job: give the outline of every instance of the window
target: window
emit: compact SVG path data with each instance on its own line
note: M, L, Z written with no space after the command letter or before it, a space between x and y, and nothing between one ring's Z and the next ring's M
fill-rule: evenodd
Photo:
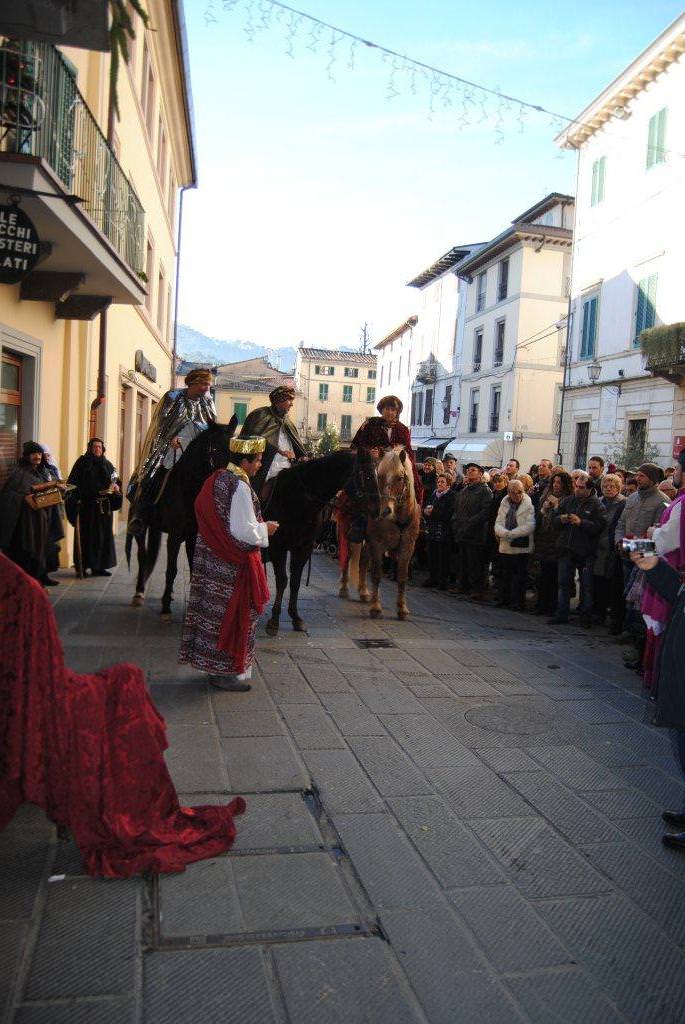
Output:
M342 440L350 440L352 431L352 415L341 415L341 430L340 435Z
M424 412L424 417L423 419L424 425L432 425L433 421L433 389L427 389L425 393Z
M649 121L648 132L648 139L646 159L646 167L648 169L658 164L665 162L666 158L665 140L667 116L667 108L663 108L652 116Z
M400 355L398 362L398 372L397 374L398 378L398 383L401 378L402 372L402 356Z
M377 372L374 368L373 370L368 370L368 379L372 379L375 380Z
M381 367L380 386L382 389L383 385L384 367Z
M357 378L359 374L358 368L344 367L344 376L350 378Z
M323 432L326 427L327 423L327 413L319 413L317 416L317 430L319 433Z
M334 375L334 366L320 365L316 364L315 367L315 375L331 376Z
M169 218L173 229L175 223L175 219L176 197L177 187L175 178L173 172L169 175L168 194L168 208Z
M328 401L329 389L329 385L325 383L319 383L319 401Z
M145 433L144 426L146 397L140 392L136 392L135 421L135 462L138 463Z
M145 39L143 50L143 73L142 82L141 105L143 110L148 136L152 141L154 129L154 119L155 83L150 52L147 43Z
M505 319L497 321L495 328L495 337L493 357L493 366L502 366L504 354L505 330Z
M642 460L647 439L647 419L634 419L628 421L628 445L629 449L635 452L637 457L640 452L638 461Z
M157 326L162 336L162 340L166 340L164 336L166 318L165 315L166 291L166 281L162 266L160 265L158 274L157 297Z
M452 391L452 385L447 385L445 389L445 393L443 401L443 425L449 424L450 420L451 401Z
M127 429L127 401L129 388L122 386L120 392L120 401L119 410L120 414L119 427L119 449L118 453L119 457L118 468L119 473L123 480L127 474L125 470L127 463L126 455Z
M478 328L474 333L473 369L473 372L478 372L481 368L483 340L483 328Z
M576 424L575 446L573 468L582 468L587 466L589 435L590 424L588 420Z
M656 305L657 274L653 274L641 280L637 287L636 316L634 345L639 346L641 332L654 326L656 315Z
M166 186L168 152L166 135L161 116L160 116L158 124L157 157L157 172L162 191L164 191Z
M353 390L352 385L343 385L343 397L342 399L344 403L352 403L352 398Z
M591 206L597 205L603 201L605 196L605 179L606 157L604 156L593 162L592 171Z
M376 391L375 387L367 387L366 392L366 403L372 403L375 401L375 397Z
M147 239L146 258L146 266L145 270L147 281L146 279L147 292L145 300L145 307L151 315L152 310L152 291L153 277L154 255L154 241L150 235Z
M498 269L498 279L497 300L501 301L507 298L508 292L509 260L508 258L500 261Z
M387 382L388 386L391 384L392 380L392 363L388 363L388 375Z
M237 419L237 425L240 426L244 423L247 416L247 403L243 402L234 402L233 407L233 412Z
M501 386L493 386L491 390L490 409L490 417L489 428L490 432L499 432L501 400Z
M487 273L482 271L477 277L476 311L477 312L481 311L485 308L486 292L486 285Z
M417 398L417 411L416 424L418 425L422 424L423 416L423 392L419 392Z
M476 433L478 429L478 424L479 402L480 393L478 388L471 390L470 399L469 428L469 433Z
M592 359L595 354L598 312L598 295L583 300L582 309L582 319L580 359Z
M22 419L22 379L23 361L20 355L11 354L3 350L1 359L0 380L0 482L3 483L11 468L20 456L22 441L21 425Z
M411 400L410 426L416 425L416 394L412 392Z

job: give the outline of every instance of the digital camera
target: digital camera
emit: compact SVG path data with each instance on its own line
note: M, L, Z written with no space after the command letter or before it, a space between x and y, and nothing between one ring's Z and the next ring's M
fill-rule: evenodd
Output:
M621 542L622 551L627 554L638 553L643 555L655 553L655 543L652 539L644 538L636 538L634 539L623 539Z

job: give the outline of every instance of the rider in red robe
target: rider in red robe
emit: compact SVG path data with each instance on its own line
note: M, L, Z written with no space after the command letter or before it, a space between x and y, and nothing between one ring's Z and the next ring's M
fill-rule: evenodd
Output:
M412 462L416 499L421 503L423 490L417 471L415 457L411 444L411 438L409 428L398 420L404 405L399 398L393 395L389 395L380 399L377 406L379 416L370 417L359 429L351 443L352 448L378 449L382 454L396 446L403 446Z

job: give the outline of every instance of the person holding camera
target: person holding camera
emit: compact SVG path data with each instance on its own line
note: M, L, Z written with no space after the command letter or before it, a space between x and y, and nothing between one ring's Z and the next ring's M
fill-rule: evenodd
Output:
M645 573L646 582L661 598L669 608L670 616L663 634L660 654L654 725L671 728L672 745L681 770L685 776L685 685L683 673L683 666L685 659L685 586L680 573L658 555L635 552L630 555L632 563ZM685 852L685 802L680 809L663 811L662 818L667 824L681 830L664 834L661 841L666 845Z
M577 570L580 581L580 601L579 608L581 625L589 628L592 624L593 596L593 568L599 537L607 524L607 514L593 491L589 475L583 471L576 471L573 484L574 490L572 496L563 499L553 514L553 524L557 532L556 549L559 555L558 570L558 593L556 614L548 620L549 625L568 624L571 591Z
M427 540L429 571L429 578L424 582L423 587L436 587L441 590L446 590L450 568L450 556L452 544L450 525L455 505L456 495L451 491L447 475L443 473L436 476L436 488L423 509L427 524Z

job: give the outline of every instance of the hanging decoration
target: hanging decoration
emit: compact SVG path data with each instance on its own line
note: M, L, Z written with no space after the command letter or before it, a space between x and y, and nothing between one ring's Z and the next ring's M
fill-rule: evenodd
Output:
M505 143L507 129L514 134L525 133L530 115L544 116L556 134L568 125L580 123L541 105L531 103L501 91L499 87L489 88L396 51L324 21L278 0L206 0L205 21L208 25L218 22L217 13L220 8L225 12L242 11L244 17L243 30L247 39L253 43L260 33L276 27L283 33L286 56L296 60L297 53L305 50L326 56L325 70L329 81L336 82L339 71L355 71L360 51L366 49L377 54L388 69L385 99L390 102L407 91L413 96L425 96L427 117L430 121L438 114L454 113L454 127L458 130L490 124L492 128L495 145Z

